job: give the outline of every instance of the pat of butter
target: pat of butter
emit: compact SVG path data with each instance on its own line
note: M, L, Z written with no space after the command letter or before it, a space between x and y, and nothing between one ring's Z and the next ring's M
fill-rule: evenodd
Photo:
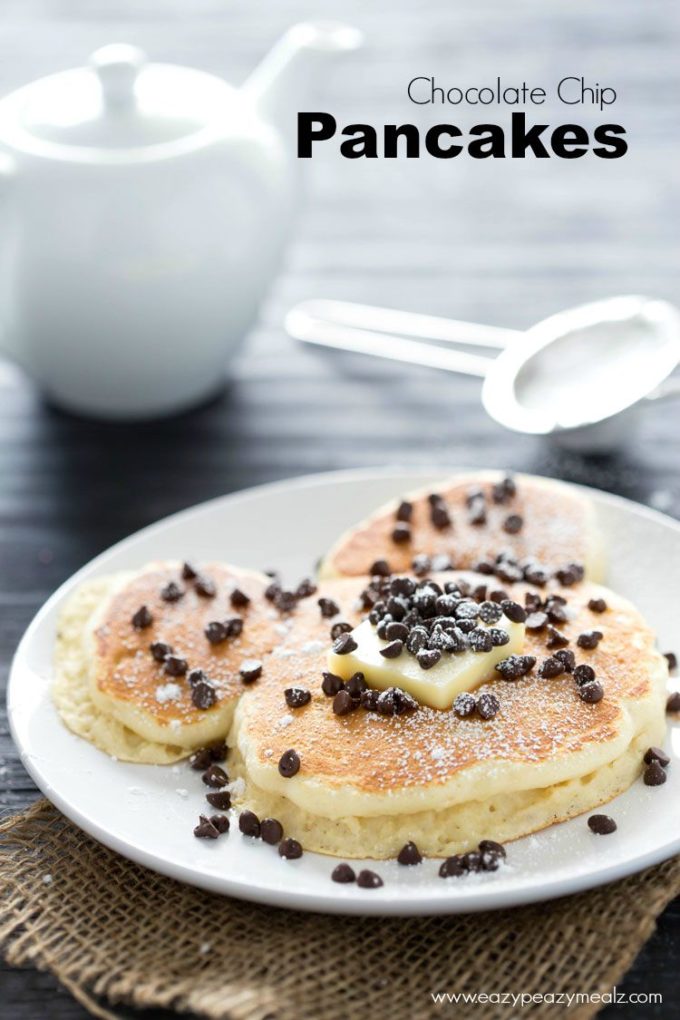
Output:
M495 665L510 655L521 653L524 645L525 624L513 623L503 615L493 626L506 631L511 639L505 645L493 647L489 652L466 651L455 654L444 653L437 664L426 670L419 665L418 660L405 649L397 658L387 659L379 651L391 642L378 639L375 627L366 619L351 632L358 647L351 654L339 655L331 651L328 655L329 670L347 681L355 672L362 672L369 687L380 690L390 687L398 687L412 695L419 703L438 709L449 709L458 693L472 690L488 680L498 676L494 669Z

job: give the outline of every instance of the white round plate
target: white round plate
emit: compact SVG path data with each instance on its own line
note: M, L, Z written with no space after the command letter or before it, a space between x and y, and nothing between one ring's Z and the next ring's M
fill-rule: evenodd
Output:
M244 838L233 823L231 833L214 842L197 839L191 834L199 813L206 810L201 777L184 763L166 768L118 763L69 732L60 721L49 694L56 622L62 604L77 584L89 578L168 557L193 560L220 558L244 566L279 569L293 581L313 571L315 562L341 531L389 498L447 474L355 471L313 476L266 486L220 498L173 516L124 540L83 568L52 596L30 624L13 661L8 694L10 724L25 767L45 795L71 820L96 839L134 861L179 880L214 891L268 904L325 912L369 914L421 914L474 911L515 905L576 892L614 880L680 852L680 727L669 727L667 747L674 757L665 786L649 789L640 781L607 808L618 822L618 832L603 838L590 833L584 816L508 845L508 863L498 872L441 880L435 859L409 869L391 862L366 863L381 874L385 886L374 891L339 885L329 879L335 860L308 852L298 861L283 861L271 846ZM632 503L591 490L610 551L609 584L639 605L658 632L661 649L679 649L680 570L680 523Z

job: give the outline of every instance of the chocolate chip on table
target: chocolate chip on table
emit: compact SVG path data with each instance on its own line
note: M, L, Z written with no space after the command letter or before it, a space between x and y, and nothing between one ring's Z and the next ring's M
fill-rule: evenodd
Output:
M438 874L441 878L458 877L465 875L468 870L464 863L461 855L452 855L444 860L440 866Z
M347 884L356 881L356 876L352 867L348 864L343 862L337 865L333 870L331 874L332 881L343 884Z
M600 835L604 835L612 833L617 830L617 825L613 818L604 814L595 814L588 818L587 823L591 831L595 834Z
M334 698L332 705L332 709L335 714L341 716L348 715L359 706L359 700L353 698L347 689L340 689Z
M453 704L453 712L460 718L467 718L475 714L477 706L476 700L474 696L468 692L461 692L455 698Z
M391 642L379 650L381 656L388 659L393 659L398 657L402 654L404 646L402 641L396 640Z
M436 649L423 649L417 653L416 657L419 665L421 668L426 670L431 668L437 664L440 661L442 653Z
M406 523L397 523L393 529L391 535L392 541L396 544L404 544L410 542L412 536L410 526Z
M215 789L219 789L227 785L229 781L227 774L218 764L213 764L202 774L202 780L205 785Z
M239 669L240 678L244 684L251 684L261 677L263 670L263 665L261 661L256 659L249 659L243 661Z
M508 619L515 623L524 623L527 618L526 610L520 604L509 599L503 599L500 604L504 614Z
M340 621L333 624L330 631L330 636L332 641L335 641L341 634L350 632L353 628L350 623Z
M518 679L528 673L536 665L536 657L529 655L512 655L496 664L495 669L500 674L503 679L509 681Z
M556 651L554 657L563 663L566 672L573 673L575 666L575 655L573 651L568 649L561 649ZM594 679L594 672L592 679Z
M221 621L211 621L204 627L204 634L209 643L215 645L224 642L228 636L228 631L226 626Z
M211 815L209 820L221 835L222 834L228 831L230 827L230 821L227 816L220 814Z
M352 698L356 700L360 699L361 695L367 688L367 685L363 672L357 672L345 683L345 688Z
M194 836L201 838L217 839L220 833L218 829L212 821L212 820L203 815L199 815L199 823L193 830Z
M173 653L173 647L166 643L159 641L155 641L149 646L150 652L154 660L160 663L164 662L167 657Z
M237 587L232 590L230 597L230 603L235 608L243 608L249 605L252 599L247 594Z
M595 670L588 664L580 664L573 669L573 677L575 681L579 686L594 681L596 678Z
M318 599L318 603L322 619L323 618L330 618L336 615L340 612L340 608L334 600L326 597L322 597Z
M383 559L380 559L373 562L368 571L371 576L382 577L387 577L391 575L391 570L387 561Z
M652 786L656 786L663 785L667 779L667 774L661 764L657 761L653 761L645 767L643 775L643 781L645 785Z
M283 828L281 824L277 819L271 818L265 818L260 823L260 835L263 841L271 845L275 845L279 843L283 837Z
M284 690L284 697L288 707L294 709L300 708L307 704L311 701L311 692L307 689L299 687L292 687Z
M228 810L231 806L231 794L227 791L216 791L218 792L206 793L206 801L213 807L221 811Z
M591 598L588 603L588 607L591 611L599 614L604 612L608 609L606 601L600 597L598 598Z
M555 678L562 675L566 672L564 663L554 656L550 656L543 661L538 671L538 676L542 678Z
M215 598L217 589L214 582L209 578L199 574L194 583L194 591L200 596L206 598Z
M399 522L403 522L408 523L411 519L413 511L413 506L411 502L404 500L402 500L397 508L395 515L395 519Z
M358 873L356 880L357 885L361 888L368 889L374 889L383 886L383 881L378 874L368 869L363 869Z
M340 635L333 644L332 649L333 653L339 655L349 654L358 648L358 644L351 633L347 632Z
M563 648L569 644L569 638L562 632L552 625L549 625L547 629L547 634L546 647L549 649Z
M249 810L245 810L240 813L239 820L239 829L242 834L254 838L259 838L261 829L260 822L256 814Z
M520 532L524 523L523 518L517 514L511 514L503 521L503 530L508 534L514 535Z
M188 665L187 660L177 655L172 654L165 657L163 665L163 671L168 675L174 677L179 677L185 675L188 669Z
M294 859L299 859L303 854L303 849L300 843L296 840L292 838L288 838L283 840L279 843L278 852L282 858L293 860Z
M583 649L591 650L597 647L603 636L602 632L596 630L592 630L579 635L576 642L578 646Z
M658 762L664 769L669 765L671 760L669 755L661 748L652 745L646 752L643 758L644 764L650 764L653 762Z
M670 694L667 700L666 709L667 713L680 713L680 692L675 692Z
M322 692L328 697L334 697L344 686L344 682L342 678L330 672L322 672Z
M290 778L294 776L299 772L300 766L300 758L297 752L293 749L289 749L282 754L278 766L279 773L286 778Z
M477 700L477 711L481 718L485 720L493 719L500 709L500 703L497 697L491 693L482 693Z
M400 865L409 866L420 864L422 861L422 856L418 849L417 845L413 842L409 840L402 848L397 856L397 860Z
M525 622L526 629L529 631L536 632L543 630L548 625L548 617L546 613L542 611L536 611L538 612L533 612L528 615Z
M153 623L153 616L152 614L146 605L142 605L134 614L131 619L132 627L136 630L142 630L150 627Z
M215 688L209 681L201 680L192 685L191 698L193 705L200 710L206 710L212 707L217 701L217 693Z
M298 585L295 591L295 595L297 599L302 599L310 597L317 592L317 585L309 578L304 578Z
M188 562L184 562L182 569L181 574L182 579L190 581L194 580L197 576L197 571Z
M579 696L585 703L594 704L602 700L604 693L604 689L602 685L599 681L595 680L582 684L578 689Z
M182 598L186 591L175 582L170 580L161 590L160 595L163 600L170 603L175 602Z
M665 652L664 655L666 659L668 664L668 668L670 672L677 670L678 664L678 660L676 654L673 652Z

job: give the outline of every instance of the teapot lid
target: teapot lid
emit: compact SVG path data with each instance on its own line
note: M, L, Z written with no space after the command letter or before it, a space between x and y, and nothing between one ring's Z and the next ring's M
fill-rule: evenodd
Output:
M122 157L125 150L136 150L194 138L218 118L223 119L226 109L234 104L235 90L224 81L208 73L176 65L149 63L143 51L131 45L113 44L94 51L88 65L42 78L18 90L0 103L0 133L21 148L44 151L44 145L84 149L108 150L112 156Z

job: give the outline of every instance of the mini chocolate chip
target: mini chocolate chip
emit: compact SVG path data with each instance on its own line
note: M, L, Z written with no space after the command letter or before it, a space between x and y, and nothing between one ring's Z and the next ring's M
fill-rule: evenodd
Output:
M369 689L361 693L360 702L361 707L367 711L378 711L378 706L379 692L373 689Z
M209 820L221 835L222 834L228 831L230 827L230 822L227 816L221 814L211 815Z
M548 625L548 617L546 613L538 610L537 612L533 612L528 615L525 622L526 629L529 631L541 631Z
M397 622L390 622L386 628L386 636L389 641L398 641L405 642L409 635L409 627L403 623Z
M219 835L219 831L213 822L204 815L199 815L199 824L193 829L193 835L199 838L204 838L217 839Z
M289 708L295 709L300 708L307 704L311 701L311 692L304 688L294 687L283 690L286 703Z
M604 693L604 689L602 685L599 681L595 680L582 684L578 689L579 696L585 703L594 704L602 700Z
M181 574L182 579L190 581L195 579L197 576L197 572L188 562L184 562L182 569Z
M500 703L497 697L491 693L482 693L477 700L477 710L479 715L486 720L493 718L498 712L500 708Z
M524 521L520 514L511 514L503 521L503 530L509 534L516 534L520 532L523 526Z
M536 657L528 655L512 655L496 664L495 669L499 672L503 679L509 681L518 679L528 673L536 665Z
M449 512L444 503L438 503L431 506L430 517L431 521L434 527L439 530L443 530L451 526L451 518Z
M187 681L192 687L200 682L209 680L207 673L202 668L194 668L188 672L186 677Z
M351 624L346 622L337 622L331 627L330 634L331 640L334 641L341 635L349 632L353 629Z
M675 692L670 694L667 700L666 709L667 713L680 713L680 692Z
M150 627L153 623L153 616L146 605L142 605L133 615L131 621L132 625L135 630L142 630Z
M191 698L193 704L197 709L206 710L212 707L217 702L217 693L213 685L209 681L201 680L192 685Z
M174 677L179 677L185 675L188 669L188 663L184 658L174 655L167 655L164 661L163 670L167 675Z
M261 677L263 670L263 665L261 661L256 659L249 659L243 661L239 669L240 678L244 684L251 684Z
M292 612L295 608L298 600L296 593L289 590L280 590L277 594L274 600L274 604L279 612L284 613Z
M671 760L669 755L661 748L652 745L646 752L643 758L644 764L649 764L655 761L665 768L669 765Z
M172 646L164 642L159 641L151 642L150 651L152 656L155 661L160 663L164 661L168 656L172 654L173 650Z
M213 761L213 760L209 747L204 747L193 752L189 759L189 764L192 769L199 771L205 771Z
M546 647L552 650L552 649L563 648L569 644L569 638L563 633L550 624L547 629L548 636L546 642Z
M663 785L667 779L667 775L664 769L658 761L653 761L645 767L643 775L643 781L645 785L652 786L656 786Z
M202 780L205 785L215 789L219 789L227 785L229 781L227 774L218 764L213 764L202 774Z
M398 523L392 531L391 535L392 541L396 544L403 544L411 541L411 530L408 524L404 523Z
M501 603L508 600L508 595L506 591L501 589L497 589L489 592L488 597L489 600L497 603Z
M331 874L332 881L343 884L352 883L357 879L354 871L350 865L346 863L339 863L334 869Z
M259 838L261 829L259 820L256 814L249 810L244 810L239 817L239 829L241 833L247 836L255 838Z
M510 642L510 636L508 632L499 628L492 627L487 630L492 642L493 647L502 647Z
M507 856L505 848L501 843L492 840L486 839L480 842L479 847L479 851L483 854L488 852L496 854L504 860Z
M565 670L570 673L574 672L575 664L575 657L574 652L568 649L562 649L557 651L556 650L554 657L563 663Z
M344 686L344 682L341 677L329 672L323 672L322 691L328 697L334 697Z
M469 872L478 872L483 870L482 859L482 855L477 851L469 851L463 855L462 860L463 865L467 870Z
M318 603L322 619L323 618L330 618L336 615L340 612L340 608L334 600L326 597L322 597L318 599Z
M332 708L333 712L337 715L343 716L348 714L355 710L358 706L358 701L352 697L347 689L340 689L333 699Z
M357 649L358 645L351 633L347 632L340 635L333 644L332 649L333 652L338 655L344 655L349 654Z
M554 678L564 674L566 672L564 663L556 657L551 656L544 660L538 670L538 676L544 678Z
M594 649L597 647L603 636L601 631L593 630L579 635L576 642L579 647L585 649Z
M677 670L678 662L677 655L673 652L665 652L664 655L667 661L669 671L673 671Z
M411 519L413 510L413 506L411 502L404 500L400 502L395 513L395 519L400 522L409 522Z
M423 577L429 573L431 569L431 559L425 554L419 554L413 558L411 566L414 573L417 577Z
M278 851L279 855L283 858L292 860L301 858L303 854L303 849L300 843L296 840L292 838L283 839L279 844Z
M439 871L439 876L443 878L458 877L465 875L468 870L463 861L462 855L454 855L445 859L440 866Z
M494 502L498 504L504 503L516 495L516 484L511 475L506 475L500 482L496 483L492 486L492 497Z
M485 653L490 651L494 647L493 643L493 639L489 631L483 628L474 628L468 635L469 646L472 651L478 653Z
M588 603L588 608L593 612L598 613L602 613L606 611L608 607L606 601L602 598L591 598Z
M173 581L171 581L161 589L161 598L165 601L170 603L175 602L182 598L186 592L180 586Z
M530 563L524 566L523 571L524 580L534 585L541 587L545 586L549 579L549 571L544 567L539 564Z
M283 753L279 761L278 766L279 773L286 778L290 778L296 775L300 769L300 758L295 750L289 749Z
M206 598L214 598L216 594L216 587L214 583L210 578L201 575L194 581L194 591L200 596Z
M479 857L479 870L487 872L493 872L498 870L505 855L504 852L502 855L494 849L489 848L482 850L480 844Z
M514 623L524 623L527 618L526 610L518 603L508 599L504 599L501 603L501 607L505 616Z
M264 592L264 597L269 601L274 602L282 591L281 586L278 580L273 580L266 588Z
M437 664L440 661L442 653L436 649L423 649L417 653L417 660L420 667L426 670L431 668Z
M392 579L389 586L390 594L396 596L410 596L416 591L416 586L413 580L408 577L400 576Z
M236 587L233 590L230 595L230 603L235 608L242 608L248 606L252 599L244 592L240 589Z
M486 505L483 497L477 498L468 503L468 524L475 526L480 526L485 524L487 520L487 514Z
M488 625L492 625L498 622L503 614L503 610L497 602L487 600L480 603L479 608L479 618Z
M317 585L309 578L304 578L298 585L295 591L295 595L297 599L302 599L310 597L317 592Z
M396 640L391 642L379 650L381 656L388 659L393 659L398 657L402 654L404 646L402 641Z
M345 687L351 697L357 700L360 699L361 695L367 688L367 684L363 672L357 672L346 682Z
M382 558L373 562L368 571L371 576L382 577L387 577L391 575L391 570L388 562Z
M467 692L461 692L456 697L453 703L453 712L460 718L466 718L471 716L475 713L477 705L476 700L473 695Z
M283 836L283 828L281 824L277 819L271 818L265 818L260 823L260 835L263 841L271 845L275 845L279 843Z
M397 860L400 865L409 866L420 864L422 861L422 856L418 849L417 845L413 842L409 840L402 848L397 856Z
M378 874L368 869L362 869L357 876L356 882L359 887L367 889L374 889L383 886L383 881Z
M215 645L224 642L228 636L228 632L226 626L222 623L218 621L211 621L204 627L204 634L206 638L210 643Z
M610 816L603 814L595 814L588 818L587 823L591 831L595 834L600 835L604 835L612 833L617 830L617 824Z
M221 811L228 810L231 806L231 794L227 791L219 791L206 794L206 799L211 806Z
M573 669L573 678L579 686L594 681L596 678L595 670L588 664L580 664Z

